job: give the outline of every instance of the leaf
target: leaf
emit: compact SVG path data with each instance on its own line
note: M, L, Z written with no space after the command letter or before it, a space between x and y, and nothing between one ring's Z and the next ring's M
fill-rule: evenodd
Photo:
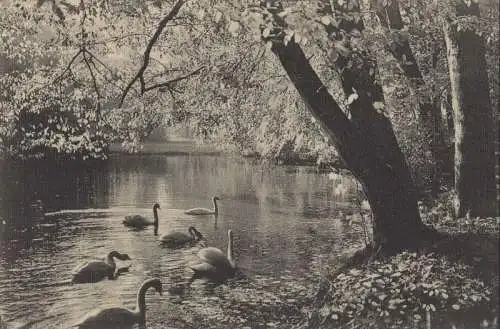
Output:
M454 310L459 310L460 308L461 307L457 304L453 304L452 307Z
M285 46L289 43L294 35L294 31L286 31L285 37L284 38L284 42Z
M287 16L289 14L290 10L291 9L287 8L286 9L282 11L277 14L278 17L283 18Z
M294 39L296 43L300 43L302 39L302 36L296 33L294 37Z
M323 317L328 317L331 313L331 311L329 307L327 306L329 305L324 305L319 311L320 315Z
M375 101L374 103L373 101L373 106L375 110L379 111L384 109L385 108L385 104L384 103L379 101Z
M350 32L351 36L357 37L361 37L361 32L357 29L352 29Z
M228 28L229 33L232 33L230 34L235 35L238 30L240 29L240 25L239 22L235 21L231 21Z
M359 95L356 93L352 93L354 94L350 94L347 99L347 104L349 104L349 105L353 103L353 102L359 98Z
M330 25L331 21L330 17L328 16L322 16L320 20L322 24L326 26Z
M262 32L262 37L265 38L269 37L271 31L269 27L265 28Z
M347 57L350 53L351 51L340 42L335 42L335 48L338 52L338 53L344 57Z
M214 17L214 21L217 23L221 20L223 15L222 14L220 11L217 11Z
M332 62L336 62L337 61L339 57L339 54L333 47L330 51L330 59Z
M203 19L204 18L206 13L204 9L200 9L197 13L197 17L200 19Z

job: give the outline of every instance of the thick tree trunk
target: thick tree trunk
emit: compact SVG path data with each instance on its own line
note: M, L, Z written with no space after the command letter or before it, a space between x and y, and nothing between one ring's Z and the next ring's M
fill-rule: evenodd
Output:
M298 91L308 105L310 111L334 144L342 158L361 183L368 198L374 215L374 247L387 255L405 249L417 248L426 227L422 224L417 204L417 196L408 167L400 150L388 119L376 111L366 93L361 91L356 102L359 109L359 119L350 121L322 83L300 47L293 40L286 45L280 42L274 42L272 49Z
M411 47L408 39L402 34L395 33L395 31L402 31L404 27L403 21L400 13L399 2L394 0L393 1L371 0L371 4L375 11L382 25L393 33L388 33L390 38L390 43L387 45L390 52L398 62L413 89L416 90L425 85L425 81ZM452 174L452 167L451 157L445 142L444 129L441 123L440 103L429 96L420 98L418 111L420 124L422 128L430 138L429 145L431 153L435 163L435 168L432 180L432 194L436 196L442 183L442 178L443 174Z
M495 174L494 138L493 125L493 111L489 93L489 87L486 62L484 40L469 26L461 26L459 20L445 24L444 28L448 59L455 133L455 187L457 196L455 205L456 215L460 217L464 216L468 213L472 216L485 216L496 215L498 211L496 203ZM478 15L478 9L474 4L470 7L457 6L457 14Z

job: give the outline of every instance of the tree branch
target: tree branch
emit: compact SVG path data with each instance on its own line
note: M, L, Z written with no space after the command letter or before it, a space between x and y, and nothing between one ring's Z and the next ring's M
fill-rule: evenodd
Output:
M153 85L154 86L146 87L143 92L146 92L157 88L166 87L170 89L174 90L172 86L171 85L176 83L177 82L184 80L192 76L199 74L205 67L203 66L187 74L173 79L165 82Z
M53 82L56 82L64 76L66 72L68 72L71 68L74 62L78 57L84 50L82 47L71 59L62 73L55 78Z
M83 56L84 62L86 65L88 69L92 79L93 86L97 96L97 111L98 119L102 118L101 117L101 94L98 87L96 78L88 60L85 52L84 51Z
M150 54L153 47L166 26L178 13L185 2L185 0L177 0L174 6L171 10L160 22L154 34L148 44L145 50L144 54L143 63L141 67L137 73L134 77L129 83L125 89L121 97L119 107L122 107L125 99L128 93L136 81L140 79L141 85L141 94L145 93L144 79L143 75L150 62Z

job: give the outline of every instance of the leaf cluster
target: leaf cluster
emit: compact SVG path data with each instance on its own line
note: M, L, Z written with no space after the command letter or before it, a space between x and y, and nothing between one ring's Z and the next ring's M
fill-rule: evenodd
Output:
M322 323L328 322L345 323L356 317L373 318L382 323L402 323L406 319L410 317L417 322L425 318L428 312L432 314L459 312L489 302L493 292L481 281L470 276L471 268L466 265L449 261L444 257L431 254L418 255L414 253L405 252L384 261L376 261L362 268L352 269L333 278L330 283L328 296L318 311L309 316L319 318Z

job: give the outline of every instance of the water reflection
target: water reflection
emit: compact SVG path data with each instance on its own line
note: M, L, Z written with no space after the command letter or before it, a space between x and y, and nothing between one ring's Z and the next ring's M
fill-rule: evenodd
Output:
M190 277L189 264L195 260L198 248L171 250L160 247L152 228L141 231L130 230L122 226L123 216L138 213L152 218L151 206L156 202L160 203L158 236L173 231L186 231L189 226L194 225L213 246L226 250L227 230L232 229L235 235L235 260L248 276L264 276L278 278L285 273L300 277L319 275L326 261L342 252L343 247L360 237L338 219L339 211L346 212L352 207L349 201L358 194L358 187L347 178L342 182L346 195L336 196L332 180L310 168L261 166L246 160L212 156L174 156L121 156L84 166L74 163L49 163L13 164L1 163L0 221L5 220L0 233L0 313L9 322L24 323L48 316L34 327L55 327L72 321L96 306L112 303L132 307L138 285L146 278L157 275L168 288ZM129 271L114 281L105 280L95 285L68 285L71 269L82 261L105 256L111 249L128 253L133 260ZM190 216L183 211L193 207L211 207L211 199L215 194L221 197L218 216ZM160 297L148 295L153 301ZM195 293L186 298L197 298Z

